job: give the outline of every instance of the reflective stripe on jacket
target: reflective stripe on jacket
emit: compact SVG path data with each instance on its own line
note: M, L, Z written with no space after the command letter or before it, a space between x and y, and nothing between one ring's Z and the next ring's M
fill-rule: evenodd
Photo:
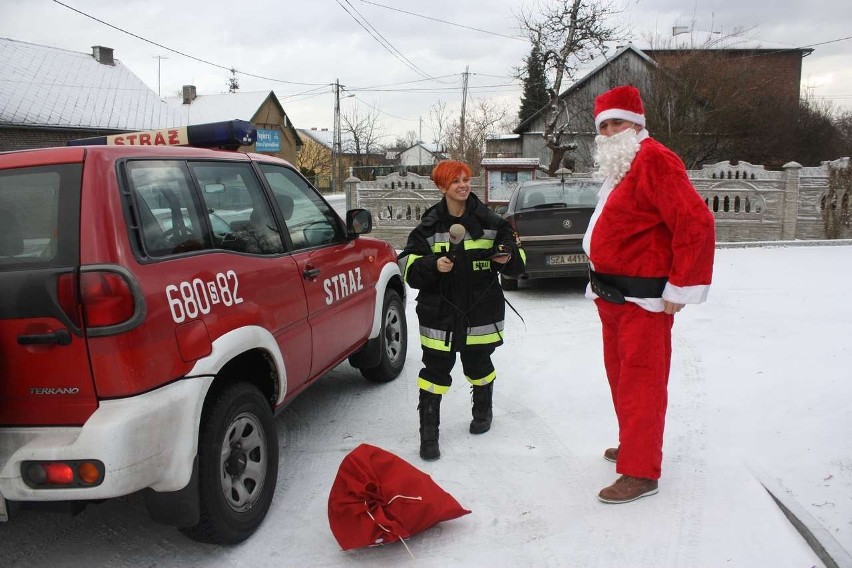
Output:
M404 279L412 288L418 289L417 302L421 344L425 348L445 351L502 345L505 304L503 293L498 281L498 272L517 277L524 272L524 254L511 227L505 220L485 206L475 195L470 194L465 213L460 219L449 216L444 198L425 212L420 223L410 234L405 248L398 256L399 266ZM491 261L489 257L495 252L497 245L504 245L513 256L504 266ZM456 222L462 224L466 230L463 240L456 246L451 245L449 227ZM450 256L454 262L453 271L443 274L437 271L437 260L442 256Z

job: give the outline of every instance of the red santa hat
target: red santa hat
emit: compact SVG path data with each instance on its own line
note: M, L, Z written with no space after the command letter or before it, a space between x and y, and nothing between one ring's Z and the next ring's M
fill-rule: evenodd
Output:
M595 128L599 131L600 125L604 120L617 118L629 121L644 127L645 123L644 109L641 97L638 89L630 85L622 85L614 88L596 97L594 103L594 110Z

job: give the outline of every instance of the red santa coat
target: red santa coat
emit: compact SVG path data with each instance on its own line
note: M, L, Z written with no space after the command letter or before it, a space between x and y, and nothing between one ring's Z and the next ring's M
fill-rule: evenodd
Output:
M606 274L641 277L669 278L661 298L626 298L630 303L623 305L596 300L602 323L605 366L619 425L619 451L616 469L618 473L640 478L659 479L661 474L663 436L671 355L671 329L675 317L663 313L663 299L680 304L704 302L711 280L715 248L715 223L712 213L689 181L683 163L675 154L643 132L639 134L640 147L625 177L615 187L609 179L603 184L597 205L584 239L584 246L594 270ZM589 286L587 296L597 298Z
M651 137L643 130L640 135L640 147L627 174L614 188L608 179L601 190L597 207L586 233L584 248L595 271L606 274L645 277L668 277L668 282L663 293L663 299L682 304L705 302L711 281L715 247L715 220L704 201L689 181L684 164L677 155ZM626 298L651 311L662 311L662 300ZM592 298L598 297L589 289L586 294Z

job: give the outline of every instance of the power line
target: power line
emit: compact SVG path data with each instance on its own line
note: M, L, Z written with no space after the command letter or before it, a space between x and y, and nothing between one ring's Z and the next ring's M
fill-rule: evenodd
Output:
M389 84L372 86L368 87L350 88L349 87L348 91L371 89L375 89L393 86L410 84L447 78L456 76L458 74L449 74L441 76L435 77L431 77L428 79L421 79Z
M348 0L344 0L358 16L357 18L340 0L336 0L339 6L363 28L374 39L386 50L410 69L425 78L431 79L432 77L420 69L397 49L360 14Z
M355 96L355 100L360 101L361 103L378 112L397 119L407 121L416 121L420 119L413 119L401 117L388 113L368 103L359 97Z
M425 19L445 24L470 30L478 32L492 35L520 41L528 42L527 38L519 36L511 36L460 24L408 11L367 0L357 0L364 3L391 10L403 13L408 15Z
M290 81L258 75L236 69L231 66L225 66L193 56L153 41L100 19L66 4L58 0L51 0L55 3L77 13L123 33L171 52L196 61L202 63L225 70L229 72L239 73L246 76L281 83L308 86L326 86L331 83L306 83Z

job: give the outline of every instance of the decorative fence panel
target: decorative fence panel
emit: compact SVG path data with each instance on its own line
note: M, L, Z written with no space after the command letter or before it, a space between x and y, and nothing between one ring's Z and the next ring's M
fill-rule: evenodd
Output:
M803 167L794 161L786 164L781 171L768 171L762 166L740 161L736 166L727 161L688 171L690 179L716 218L717 242L747 242L826 239L825 207L848 207L850 195L840 195L840 203L826 203L830 168L849 167L849 159L845 158L816 167ZM347 179L347 190L352 191L354 205L371 210L374 222L374 236L387 240L399 248L403 247L411 230L417 225L425 210L440 200L441 194L428 176L395 173L377 177L375 181L362 181L356 178ZM838 237L852 239L852 227L848 226L849 215L845 215ZM472 179L472 189L480 198L484 198L484 180L479 177Z

